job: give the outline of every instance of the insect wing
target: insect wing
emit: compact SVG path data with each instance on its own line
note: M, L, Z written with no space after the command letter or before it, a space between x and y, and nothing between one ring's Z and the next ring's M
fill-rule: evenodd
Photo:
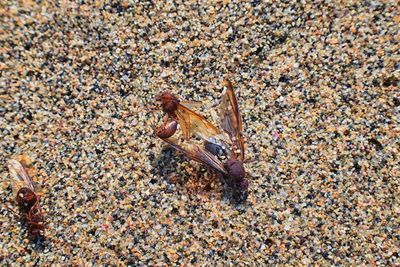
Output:
M10 160L8 164L12 185L12 188L14 196L16 196L18 192L21 188L25 187L35 192L35 187L32 180L21 163L15 160Z
M202 106L202 102L198 101L183 100L179 102L181 103L180 104L184 106L189 109L200 108Z
M188 140L190 138L190 134L194 134L206 140L215 136L219 134L218 130L213 124L208 121L202 116L188 108L183 105L179 105L176 114L178 117L180 125L182 129L183 135L185 140Z
M186 155L187 157L200 163L202 163L224 174L228 174L227 173L223 165L214 155L195 144L191 143L186 143L184 147L180 145L178 145L178 141L175 139L171 138L162 139L165 141L172 147Z
M202 148L196 145L196 146L193 147L193 151L195 151L195 154L198 159L205 164L215 169L224 174L228 174L227 173L223 165L213 154Z
M242 134L243 129L242 120L237 101L237 99L234 93L232 85L230 81L225 81L225 88L223 92L220 111L221 113L221 126L223 130L227 133L232 141L237 147L240 151L240 159L243 160L244 158L244 142Z

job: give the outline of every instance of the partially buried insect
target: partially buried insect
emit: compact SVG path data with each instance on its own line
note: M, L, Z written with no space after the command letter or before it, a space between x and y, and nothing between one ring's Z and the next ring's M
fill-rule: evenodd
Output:
M204 140L204 148L189 140L185 142L179 142L179 140L170 136L166 137L160 137L175 149L182 152L191 159L204 164L221 173L227 183L233 190L233 196L238 201L243 201L247 199L249 183L246 178L246 173L243 165L244 159L244 140L242 135L243 127L242 119L232 85L228 80L224 82L225 87L222 98L220 110L221 122L221 127L226 134L230 137L226 139L222 133L202 116L190 110L181 114L182 118L179 121L180 126L182 121L188 122L186 126L191 132ZM193 124L189 116L196 118L200 122ZM222 161L218 156L222 154L226 156L228 160Z
M39 204L40 198L36 191L35 185L23 166L19 161L15 160L9 160L8 166L10 173L11 180L14 198L19 208L20 216L24 223L26 224L29 236L33 238L44 237L45 227L43 219L43 213Z
M160 102L162 111L165 113L163 124L157 129L157 136L161 138L167 138L172 136L176 131L178 122L180 125L184 139L188 140L191 134L201 134L201 138L209 138L218 134L218 129L201 115L190 109L198 106L202 103L194 101L180 101L176 96L169 92L164 92L156 97L156 101ZM197 131L196 128L202 128L202 131Z

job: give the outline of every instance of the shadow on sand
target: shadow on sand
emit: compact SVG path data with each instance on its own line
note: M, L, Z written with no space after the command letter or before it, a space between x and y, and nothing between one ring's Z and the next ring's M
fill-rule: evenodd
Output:
M178 170L183 162L192 162L192 161L174 149L168 146L164 146L160 154L155 156L152 161L153 170L152 174L157 177L164 179L170 184L175 184L179 190L185 191L191 194L194 191L200 194L205 193L209 193L222 194L221 197L231 204L238 205L244 204L243 200L238 200L235 196L230 187L224 180L222 176L214 171L203 166L192 173L186 172L182 170ZM152 178L151 183L157 183L157 180L153 179Z

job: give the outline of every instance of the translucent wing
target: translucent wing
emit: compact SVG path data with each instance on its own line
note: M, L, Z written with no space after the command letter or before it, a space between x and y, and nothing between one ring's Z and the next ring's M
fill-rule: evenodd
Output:
M221 126L224 131L228 134L232 142L236 145L240 152L239 159L242 160L244 159L244 142L242 134L243 129L242 120L237 101L237 99L233 90L233 87L230 81L227 80L223 82L226 87L223 92L222 97L220 110L221 114L220 113L221 119Z
M206 150L197 145L193 143L187 142L183 145L179 145L177 140L173 138L167 138L162 140L166 141L170 146L181 152L191 159L204 164L226 175L227 173L222 163L212 154Z
M21 163L15 160L10 160L8 163L9 173L10 171L10 176L12 184L12 188L14 196L16 196L20 188L26 187L34 192L36 192L35 187L32 180Z
M213 124L208 121L202 116L188 108L183 105L178 105L178 108L175 113L178 117L179 123L182 129L184 139L187 140L189 139L191 134L194 134L206 140L215 136L219 134L218 130Z
M190 109L196 108L200 108L202 106L202 102L198 101L183 100L182 99L179 103L184 106Z

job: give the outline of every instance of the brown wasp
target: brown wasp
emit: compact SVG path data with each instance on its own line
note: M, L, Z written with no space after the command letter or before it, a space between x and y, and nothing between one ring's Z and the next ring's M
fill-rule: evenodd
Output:
M194 107L199 106L200 102L190 101L180 101L176 96L169 92L164 92L156 97L156 101L160 102L162 110L166 114L164 117L164 122L157 130L157 136L161 138L167 138L172 136L176 132L178 123L182 129L182 133L185 140L190 138L191 133L200 134L202 138L210 138L218 134L218 129L201 115L191 110ZM198 127L202 129L201 131L197 131Z
M44 237L45 225L43 221L43 214L39 202L41 197L37 194L35 186L31 178L23 166L19 161L15 160L9 160L8 166L10 173L12 187L15 200L19 208L20 216L24 223L26 224L29 236L35 238Z
M180 143L177 139L171 137L173 134L167 137L160 137L175 149L185 154L188 158L204 164L221 173L227 183L233 188L234 194L234 198L239 201L243 201L247 198L249 182L245 177L246 173L243 165L245 153L244 152L244 140L242 135L243 127L242 120L237 101L232 85L229 81L224 81L225 88L223 92L220 109L221 125L222 130L230 137L226 139L222 133L202 116L187 108L179 116L179 125L185 124L186 131L194 134L204 140L204 147L196 144L189 140ZM222 154L226 156L227 160L223 162L218 156Z

